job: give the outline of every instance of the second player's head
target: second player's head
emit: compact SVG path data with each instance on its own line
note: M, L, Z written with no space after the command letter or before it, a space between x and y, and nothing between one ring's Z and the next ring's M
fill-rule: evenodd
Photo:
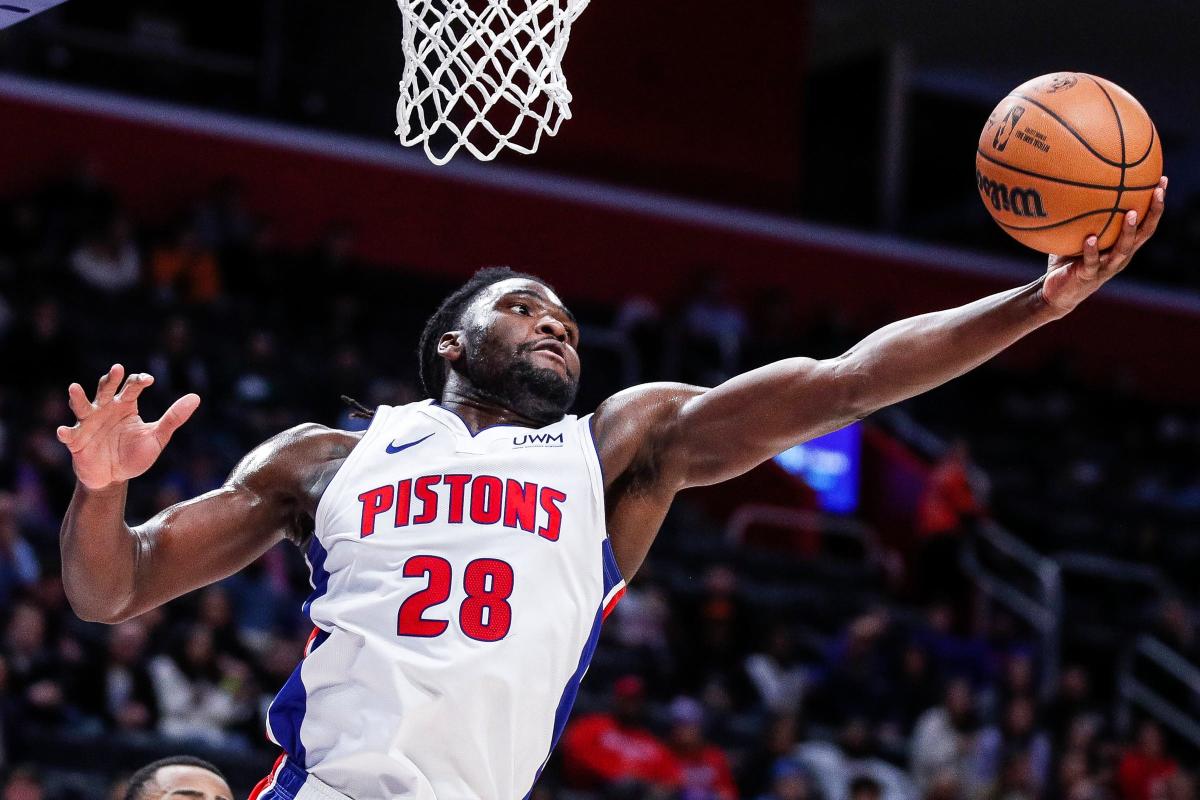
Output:
M498 404L532 421L547 425L560 419L572 405L579 385L580 363L577 351L579 332L574 317L547 283L536 277L506 268L481 269L463 286L445 299L424 327L419 346L421 379L427 395L435 399L476 399Z

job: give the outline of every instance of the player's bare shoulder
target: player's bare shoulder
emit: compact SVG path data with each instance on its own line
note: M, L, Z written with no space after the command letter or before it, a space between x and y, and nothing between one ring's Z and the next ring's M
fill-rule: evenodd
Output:
M620 477L634 470L649 480L661 474L664 446L674 432L674 424L684 403L706 391L703 387L681 383L657 382L634 386L612 395L597 408L594 418L594 433L606 479L607 488L611 488Z
M311 518L326 487L362 438L363 432L336 429L315 423L303 423L273 436L247 454L231 473L228 483L248 488L268 500L291 504L301 514Z

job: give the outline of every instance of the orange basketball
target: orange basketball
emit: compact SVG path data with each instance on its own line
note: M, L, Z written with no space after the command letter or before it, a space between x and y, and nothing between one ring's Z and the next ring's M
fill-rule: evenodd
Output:
M1105 79L1083 73L1061 72L1038 77L1017 87L993 110L980 136L977 151L977 185L986 208L1000 226L1020 242L1042 252L1069 255L1080 254L1085 237L1097 234L1101 250L1112 246L1120 234L1123 213L1136 209L1140 220L1146 213L1162 173L1161 145L1155 127L1143 107L1129 93Z

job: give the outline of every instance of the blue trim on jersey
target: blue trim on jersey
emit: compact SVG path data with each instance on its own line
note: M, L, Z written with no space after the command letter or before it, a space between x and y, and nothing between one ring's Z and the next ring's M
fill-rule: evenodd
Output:
M311 605L326 593L328 586L329 574L325 568L325 564L328 554L315 534L311 536L307 550L307 554L311 572L311 581L314 589L302 606L302 613L311 620Z
M296 667L272 702L268 712L268 726L278 743L300 768L306 768L306 750L301 740L300 731L307 707L307 692L302 679L303 659ZM312 572L313 591L303 605L304 614L311 619L310 612L313 603L327 592L329 575L325 568L327 553L314 533L308 545L308 557ZM308 649L309 655L329 638L329 632L320 629Z
M309 774L301 768L288 757L275 773L273 785L261 793L255 800L294 800L308 780Z
M606 485L606 481L604 473L604 466L600 455L598 443L595 434L595 413L588 415L588 433L594 450L602 481L601 483L602 489Z
M611 590L618 584L624 580L614 555L611 544L611 540L607 537L603 540L602 547L602 552L604 576L604 597L606 598Z
M602 543L602 558L604 566L604 587L601 602L575 672L567 682L556 711L551 745L546 761L557 746L564 731L575 702L581 682L588 669L598 643L604 615L603 600L614 587L623 580L617 567L609 540L605 538ZM545 766L545 761L535 776L534 782L524 800L528 800Z

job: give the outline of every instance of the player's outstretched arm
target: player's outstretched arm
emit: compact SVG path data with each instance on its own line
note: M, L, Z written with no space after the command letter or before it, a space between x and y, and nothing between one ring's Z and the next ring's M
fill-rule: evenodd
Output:
M822 360L799 358L785 360L745 373L711 389L662 384L638 387L610 398L597 412L597 426L603 426L614 473L642 463L663 492L728 480L796 444L834 430L886 406L928 391L978 366L1040 326L1064 316L1124 268L1134 253L1153 233L1162 214L1166 183L1164 179L1140 228L1133 211L1124 218L1122 234L1111 251L1097 253L1095 236L1087 238L1081 256L1070 260L1051 256L1047 273L1032 284L986 297L964 306L906 319L880 329L837 358Z
M250 453L235 469L223 487L167 509L142 525L131 527L124 521L128 481L144 473L155 462L174 432L189 418L200 402L195 394L178 399L157 422L144 422L137 413L137 397L154 381L150 375L134 374L122 386L123 368L116 364L100 381L94 401L89 401L78 383L69 387L69 401L78 423L58 428L58 437L71 451L78 482L60 533L65 591L74 611L84 620L117 623L238 571L286 535L296 536L305 516L305 488L320 484L321 470L341 463L330 459L347 454L348 448L329 439L337 433L313 424L280 434Z

